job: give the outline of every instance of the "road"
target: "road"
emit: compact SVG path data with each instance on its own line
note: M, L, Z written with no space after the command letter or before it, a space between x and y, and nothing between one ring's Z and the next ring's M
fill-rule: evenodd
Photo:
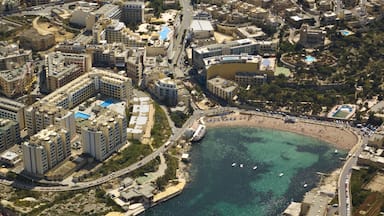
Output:
M350 156L345 163L340 173L338 181L338 189L339 211L339 215L343 216L347 216L351 215L352 205L351 195L350 190L350 183L352 168L354 166L357 164L358 154L359 156L362 151L364 146L367 142L367 137L363 137L362 140L359 136L359 141L357 145L350 151Z
M190 5L190 0L180 0L180 6L182 7L182 11L181 12L182 18L181 22L177 21L177 23L175 26L175 34L176 38L174 38L172 45L172 54L173 52L172 66L171 66L175 74L175 78L182 78L184 77L184 73L182 69L183 67L184 57L183 59L185 48L185 40L183 40L184 32L189 29L189 27L191 23L193 15L193 8L191 4Z

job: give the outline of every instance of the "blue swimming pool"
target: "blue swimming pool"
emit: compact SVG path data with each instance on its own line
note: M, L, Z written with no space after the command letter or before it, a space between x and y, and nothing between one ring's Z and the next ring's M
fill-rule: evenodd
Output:
M306 55L305 62L310 63L314 62L316 59L315 57L308 55L307 57Z
M340 31L343 36L347 36L351 34L351 32L347 30L342 30Z
M159 39L164 41L165 40L169 39L168 38L168 34L169 34L171 30L166 26L163 26L160 32L159 33L160 35Z
M75 115L76 120L78 118L86 119L86 120L90 118L90 115L85 113L80 112L76 112Z
M109 99L104 101L99 105L104 108L105 108L109 106L115 102L111 99Z

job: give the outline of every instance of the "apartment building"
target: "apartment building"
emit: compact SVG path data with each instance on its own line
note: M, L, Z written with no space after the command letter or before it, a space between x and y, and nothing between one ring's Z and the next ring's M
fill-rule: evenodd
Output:
M20 129L24 129L25 125L24 114L25 105L21 103L2 97L0 97L0 118L9 119L18 122L19 124Z
M129 52L130 50L126 48L124 44L122 43L113 43L111 44L106 44L92 45L87 47L87 52L91 54L93 58L93 66L96 67L110 67L125 68L128 57Z
M105 40L109 43L115 43L113 42L121 43L125 44L128 47L143 47L145 46L145 42L141 40L141 36L133 32L128 28L126 28L125 24L122 22L117 21L119 20L111 20L111 21L105 28Z
M155 83L155 95L161 100L165 102L169 105L171 106L175 106L177 104L178 100L178 89L175 81L168 77L160 79L156 82Z
M123 3L122 8L121 21L125 23L126 24L140 24L144 22L144 14L145 6L144 1L134 1L130 0L132 1L127 1Z
M195 67L200 68L204 68L204 58L225 55L237 55L245 53L252 55L257 54L265 56L274 56L276 52L278 45L278 40L268 41L259 41L249 38L245 38L247 39L242 39L233 41L223 44L214 44L200 47L193 49L192 56L193 63Z
M37 134L31 137L29 141L22 144L23 157L24 165L24 170L29 174L36 176L41 177L47 172L68 158L71 154L70 136L70 132L62 128L51 125L47 128L41 131Z
M0 42L0 70L8 70L12 69L16 67L19 67L23 65L28 61L32 60L32 52L33 51L29 50L20 49L18 45L16 44L9 44L5 42Z
M15 144L19 144L21 140L20 135L20 130L18 122L12 120L1 118L0 119L0 153L11 147Z
M207 81L207 87L210 92L214 95L222 99L227 101L231 101L234 97L236 94L238 89L238 85L234 82L229 80L224 79L220 77L216 77Z
M121 14L122 12L119 6L114 4L104 4L104 5L95 11L94 12L97 18L103 17L106 18L115 19L119 19L121 18Z
M126 143L127 137L127 121L126 117L119 114L110 110L105 110L99 114L93 121L88 120L84 124L81 130L81 138L83 145L83 152L89 154L97 160L102 161L109 157L113 153L117 151L120 147Z
M25 109L25 122L28 133L31 136L46 128L51 125L55 125L64 128L69 132L71 137L75 137L75 122L74 113L61 107L57 106L53 104L45 104L37 102L31 106Z
M0 71L0 93L6 96L7 97L11 98L24 92L26 87L30 85L34 76L33 72L34 68L32 64L28 63L24 64L19 67L14 68Z
M47 63L48 70L46 75L47 85L47 89L51 92L65 85L85 73L90 71L92 64L91 56L87 54L65 53L57 52L48 54L46 59Z
M143 69L144 69L143 61L145 54L145 50L143 49L135 49L134 51L133 49L129 56L126 63L126 68L127 76L132 79L132 82L136 85L140 85L142 78Z

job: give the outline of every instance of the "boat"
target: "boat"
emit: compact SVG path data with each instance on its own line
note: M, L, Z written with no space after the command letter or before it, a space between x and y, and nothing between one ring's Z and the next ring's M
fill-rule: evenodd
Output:
M233 164L232 162L232 167L235 167L236 165L235 161Z
M281 177L285 174L283 173L281 173L280 172L279 177Z
M338 150L336 148L334 152L336 154L338 154Z
M254 165L253 170L255 170L259 167L255 166Z
M192 141L196 142L201 140L204 136L206 132L206 126L202 124L199 124L196 130L193 134L191 140Z
M243 164L238 165L241 167L239 168L243 168Z
M306 183L302 186L305 188L308 186Z

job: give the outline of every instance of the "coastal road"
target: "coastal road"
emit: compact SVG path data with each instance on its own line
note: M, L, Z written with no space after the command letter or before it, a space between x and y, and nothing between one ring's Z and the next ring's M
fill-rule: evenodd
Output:
M275 115L261 112L241 110L237 108L231 107L222 107L214 109L202 111L202 110L195 109L193 114L185 123L182 128L174 128L172 135L166 143L170 143L168 145L164 144L153 152L139 161L127 167L103 177L97 179L92 181L75 183L71 183L67 185L51 186L36 186L33 184L26 182L14 182L5 180L1 180L0 183L8 185L12 185L13 187L37 191L71 191L84 189L100 185L105 183L111 180L125 175L143 166L158 156L166 151L171 147L176 144L176 141L180 139L184 134L187 129L196 121L200 118L207 115L218 115L232 111L239 111L248 112L254 114L278 118L284 118L280 115ZM348 169L349 171L353 165L356 164L356 160L348 160L348 165L344 170L346 174ZM346 178L347 175L344 175L339 179ZM327 123L328 126L332 124ZM320 122L316 122L320 124Z
M340 173L338 181L338 189L339 211L339 215L343 216L347 216L351 215L352 206L352 202L350 188L350 183L352 168L354 166L356 166L358 157L362 151L363 150L363 146L367 143L367 138L365 137L361 138L359 135L359 141L357 145L350 151L350 155L346 162L345 163Z

